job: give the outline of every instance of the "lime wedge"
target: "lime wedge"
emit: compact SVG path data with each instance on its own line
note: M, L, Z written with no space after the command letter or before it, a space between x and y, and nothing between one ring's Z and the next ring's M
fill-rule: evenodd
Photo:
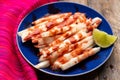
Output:
M99 29L94 29L93 32L93 38L96 44L101 47L104 48L106 48L110 46L116 41L117 37L113 35L111 35L103 31L97 30Z

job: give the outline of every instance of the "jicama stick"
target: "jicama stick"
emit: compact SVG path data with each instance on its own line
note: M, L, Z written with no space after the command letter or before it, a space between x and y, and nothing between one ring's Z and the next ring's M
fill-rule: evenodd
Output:
M70 24L75 23L76 23L76 21L79 17L80 15L81 17L81 13L78 12L76 13L68 18L68 19L58 26L56 26L50 30L41 34L41 37L46 37L53 36L57 34L63 33L71 29L71 28Z
M86 25L85 23L71 24L71 25L73 29L72 28L69 32L68 30L65 34L64 33L62 37L61 35L61 37L54 41L50 44L48 45L51 46L56 45L58 43L62 42L64 40L68 37L75 33L77 29L77 31L78 31L83 28L86 28L87 30L88 31L93 30L93 29L98 27L102 20L100 18L96 17L92 20L91 18L91 21L89 25ZM77 28L77 26L78 26L78 27ZM87 28L87 26L88 26L88 27ZM67 37L66 36L67 34Z
M29 35L32 36L29 34L33 34L33 31L35 33L36 28L38 28L39 27L44 29L45 30L47 29L45 28L44 28L46 24L48 21L44 21L46 22L40 23L40 24L36 26L32 26L19 32L18 33L19 37L20 36L22 40L22 42L26 42L28 40L24 39ZM36 30L40 31L39 29ZM36 32L37 32L38 31L36 31Z
M32 40L32 43L38 43L34 46L37 48L40 48L44 46L44 47L48 46L51 42L55 40L62 35L55 35L57 36L48 37L40 38L36 38Z
M61 24L59 23L63 24L61 23L65 20L63 19L61 19L57 20L59 19L55 20L46 24L43 28L43 26L40 26L34 30L33 31L32 33L27 36L26 36L24 40L28 40L33 36L37 34L40 34L43 35L40 33L47 31L52 28L55 27L56 30L56 25ZM52 31L53 31L53 30L52 29ZM44 36L42 36L42 37L43 37Z
M87 22L86 20L87 26L88 31L92 31L93 29L98 27L102 21L102 19L98 17L93 18L92 20L90 19L89 18ZM89 25L88 26L88 24L89 24Z
M53 53L50 55L50 62L53 63L58 58L60 60L61 59L61 62L63 58L62 57L61 58L59 58L61 56L65 54L69 54L69 56L66 57L64 56L64 58L68 58L72 56L75 56L81 53L82 51L94 44L94 41L93 41L92 36L89 37L85 40L81 42L76 43L75 45L77 44L76 48L75 49L70 49L70 47L67 48L67 49L64 49L64 48L61 49L57 51L56 53ZM67 50L65 53L64 50ZM88 41L87 39L89 39ZM69 52L68 50L70 50ZM59 52L58 52L59 51ZM71 51L71 52L70 52Z
M89 57L96 54L96 53L100 51L100 47L94 47L96 48L87 49L81 54L77 56L70 59L65 63L63 64L58 62L60 61L56 60L56 63L55 61L52 67L53 70L60 69L64 70L68 69L73 66L79 63Z
M51 64L51 61L45 59L45 60L39 62L41 63L38 63L35 67L39 69L40 68L45 68ZM92 44L88 47L90 48L91 48L95 45L93 44ZM72 58L69 56L70 57L65 57L68 59ZM65 54L65 56L67 55L71 55L69 54ZM91 37L87 38L86 40L90 38ZM87 48L88 46L85 47ZM85 43L85 40L84 41ZM80 53L79 52L79 54L80 54ZM76 55L77 55L77 54L76 53ZM41 57L42 57L42 56L41 55ZM53 64L53 63L52 62L52 64Z
M65 40L67 38L73 35L82 29L84 29L86 31L85 27L87 26L83 23L79 23L77 24L72 24L71 26L71 30L70 30L65 33L60 37L51 43L50 42L49 46L53 46L58 44Z
M69 38L63 41L63 43L56 45L52 46L46 50L43 49L45 48L41 49L40 53L43 54L50 54L55 51L59 49L64 46L74 43L80 40L81 39L82 39L87 36L87 33L83 30L80 31L72 37Z
M51 29L47 31L43 32L39 34L37 34L36 38L49 37L62 33L69 30L70 28L71 27L65 25L68 25L74 22L75 18L74 20L73 16L74 15L70 16L67 20L62 23L57 25L58 26L55 26ZM33 37L33 36L32 35L32 37Z
M55 21L45 21L38 24L34 26L30 26L32 27L26 29L19 32L18 35L21 36L23 42L24 42L30 39L33 35L46 31L51 28L58 24L62 23L63 21L71 15L71 13L65 13L61 16L57 16L59 17L53 20ZM24 34L25 33L27 34Z
M80 23L86 22L87 18L86 20L86 15L83 13L79 13L80 15L78 18Z
M68 33L70 32L72 34L80 30L80 29L82 29L82 28L86 28L86 25L84 25L84 23L81 23L76 26L76 25L73 26L73 24L71 24L72 26L67 27L68 28L71 27L72 28L72 30L70 30ZM58 45L55 46L55 47L54 46L51 46L51 48L50 49L49 48L47 52L49 52L50 53L54 51L54 49L56 50L57 49L59 48L57 47ZM44 53L45 52L46 53L46 51L44 50L44 48L43 49L41 49L40 53ZM54 42L52 43L50 45L54 44ZM65 39L61 39L61 41ZM62 37L63 38L62 36L60 38ZM64 38L66 38L64 37ZM86 30L86 29L85 29ZM71 32L70 31L71 31ZM59 40L60 40L60 39ZM55 42L56 43L56 42Z
M59 50L52 53L51 52L51 56L49 53L49 55L44 52L41 56L39 60L39 61L43 61L49 59L50 59L51 63L55 61L55 59L56 59L60 56L66 53L67 52L69 52L73 50L80 45L83 45L81 44L86 43L90 40L91 41L92 40L93 42L93 38L94 37L90 36L90 34L88 34L85 39L82 40L74 44L65 44L63 45L63 43L58 47L62 46L62 47L58 49ZM91 44L93 43L92 41ZM89 46L88 44L87 46ZM46 49L46 51L47 51L47 50Z
M74 22L75 20L72 15L68 20L68 21L64 22L69 26L64 25L66 24L61 24L58 26L56 26L50 30L45 32L41 33L40 37L47 37L52 36L63 33L71 29L71 28L68 24L70 24ZM67 22L69 21L69 23Z
M86 26L83 26L85 28L86 27L88 31L93 30L94 28L97 28L101 22L102 20L100 18L96 17L93 20L92 19L89 19L86 21L86 23L80 23L79 21L78 24L73 24L71 26L78 26L81 27L81 25L86 25ZM51 44L49 44L49 46L56 45L58 42L62 42L63 40L66 39L66 35L70 36L69 35L72 36L70 35L70 31L67 32L62 36L56 40L51 43ZM85 21L86 20L81 18L81 22L82 22L83 19ZM73 30L73 31L71 31L71 34L73 32L74 33L75 31ZM79 28L77 30L79 30ZM79 20L80 20L80 19ZM86 24L87 23L87 24ZM88 26L88 27L87 26ZM65 37L64 37L65 36Z
M42 62L41 62L34 66L34 67L38 69L43 68L48 68L46 67L50 66L50 62L47 60Z
M70 12L66 13L62 13L53 15L46 16L42 18L35 20L37 21L32 22L32 24L36 24L35 25L40 23L44 21L54 21L52 20L57 19L61 17L67 16L73 14Z

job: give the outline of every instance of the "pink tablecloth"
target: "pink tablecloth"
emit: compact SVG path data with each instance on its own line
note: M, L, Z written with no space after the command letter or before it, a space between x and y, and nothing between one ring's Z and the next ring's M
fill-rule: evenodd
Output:
M16 39L15 37L17 28L19 23L26 13L27 13L33 9L41 5L52 1L57 1L55 0L0 0L0 80L37 80L37 78L34 68L33 68L24 60L19 51L16 44Z

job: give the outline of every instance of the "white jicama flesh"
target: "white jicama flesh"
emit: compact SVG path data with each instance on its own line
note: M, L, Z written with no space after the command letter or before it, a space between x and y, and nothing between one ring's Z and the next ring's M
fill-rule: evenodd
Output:
M78 56L71 59L67 62L65 64L61 64L57 62L56 64L58 65L55 65L60 67L58 68L61 68L63 70L69 69L71 67L79 63L89 57L95 54L100 51L100 47L96 47L94 48L93 48L89 50L84 51L83 53Z
M50 62L47 60L42 62L41 62L34 66L34 67L38 69L43 68L48 68L46 67L50 66Z
M66 55L67 53L63 52L65 51L70 53L70 55L72 54L74 50L78 52L77 54L79 54L83 50L89 47L94 44L94 41L93 41L92 36L90 36L86 38L81 41L78 42L74 44L70 44L70 45L68 45L69 47L67 47L65 46L60 49L58 51L54 52L50 55L49 59L50 59L51 62L53 63L56 59L63 55L64 56L64 58L69 58L70 59L71 56L68 56L66 57L64 55ZM75 45L76 47L74 47ZM78 45L76 46L76 45ZM77 46L79 46L77 47ZM72 51L73 50L73 51ZM71 51L71 52L70 52Z

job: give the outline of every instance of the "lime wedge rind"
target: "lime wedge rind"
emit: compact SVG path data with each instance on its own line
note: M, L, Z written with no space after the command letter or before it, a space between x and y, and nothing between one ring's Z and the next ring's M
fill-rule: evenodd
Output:
M117 36L111 35L103 31L97 30L99 29L94 29L93 32L93 38L96 44L101 47L104 48L106 48L110 46L115 43L116 39L117 41Z

